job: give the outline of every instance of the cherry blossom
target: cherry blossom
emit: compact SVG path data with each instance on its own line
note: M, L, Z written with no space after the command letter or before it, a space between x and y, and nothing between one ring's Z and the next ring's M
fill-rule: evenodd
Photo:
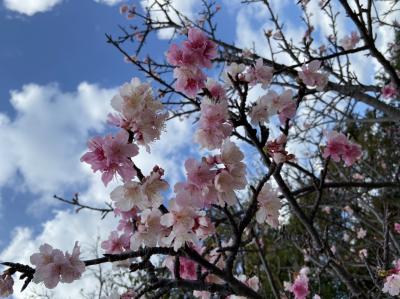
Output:
M314 60L309 63L310 64L304 65L302 67L302 71L299 71L298 74L299 77L303 82L306 85L314 87L315 86L318 91L322 91L324 89L328 82L328 74L323 72L320 72L321 62L318 60Z
M400 234L400 223L396 223L398 222L394 223L394 229L396 233Z
M66 260L64 255L61 251L57 249L53 249L50 245L46 244L41 245L39 249L40 253L36 253L31 256L30 260L32 264L36 266L34 277L34 283L44 282L45 286L50 289L56 287L60 280L61 270L65 263L66 265Z
M113 109L118 113L117 115L109 114L109 122L114 125L131 131L137 143L145 146L149 151L149 144L159 138L161 133L165 126L165 122L168 116L168 113L163 111L163 106L161 102L153 98L151 86L147 83L142 83L139 78L134 77L129 83L124 83L119 90L119 93L112 98L111 103Z
M287 120L293 118L295 114L296 110L296 102L292 99L293 95L292 90L288 89L283 91L280 95L271 89L266 95L259 97L255 104L251 107L249 115L251 119L251 123L254 124L267 122L269 117L279 113L279 118L281 123L285 124Z
M225 70L223 76L224 76L224 80L227 85L232 85L232 79L235 80L239 80L241 81L245 79L244 76L244 72L246 68L247 67L243 64L238 64L234 62L225 68Z
M205 87L206 76L199 68L195 67L180 67L174 69L174 76L177 80L175 84L176 90L183 93L189 97L195 97L199 90Z
M123 234L119 235L117 231L112 231L109 236L108 240L102 242L101 244L101 248L105 250L107 254L117 254L122 252L130 248L130 235L128 234Z
M193 291L193 296L197 298L204 299L210 299L211 297L211 293L207 291L200 291L197 290Z
M99 171L102 172L102 180L105 186L108 184L117 173L121 176L124 181L127 181L133 178L136 174L131 161L128 158L136 156L138 153L138 147L134 144L128 144L128 134L122 131L114 137L111 134L104 137L93 137L88 143L89 152L85 153L81 158L81 162L85 162L91 165L92 170L95 172Z
M132 250L136 250L141 247L153 247L159 245L163 245L163 238L170 233L168 229L164 228L161 224L161 218L162 214L159 209L146 209L140 213L140 219L137 223L137 228L131 238L130 242L130 246Z
M388 293L392 296L396 296L400 294L400 275L396 273L397 274L392 274L387 277L386 277L383 289L382 290L383 293Z
M184 257L179 257L179 274L182 279L195 280L197 280L197 267L196 263L191 260ZM169 256L164 260L163 264L168 268L172 275L174 275L175 261L175 257L171 256Z
M197 28L191 27L188 31L188 40L183 43L184 47L189 50L195 55L196 59L198 65L209 68L212 66L211 60L217 56L217 48L216 44L212 41L208 39L208 38L203 31Z
M33 281L36 283L43 282L47 288L55 288L60 281L69 283L80 278L85 269L85 265L79 258L80 252L78 244L76 241L72 254L67 253L63 254L59 249L53 249L53 247L48 244L41 245L38 253L31 255L30 259L32 264L36 266L34 277Z
M140 182L130 181L123 184L125 185L117 186L110 194L110 198L115 202L115 206L119 209L123 211L128 211L134 208L138 208L143 210L151 206L149 203L143 200L144 196L143 197L142 190Z
M219 205L224 206L225 204L232 205L235 203L236 197L234 190L241 190L245 188L247 184L246 175L246 165L241 161L244 159L244 155L240 149L233 143L228 139L224 141L221 150L221 154L215 158L216 163L223 164L225 168L219 170L215 177L214 184L216 189L218 192Z
M61 279L62 282L71 283L71 282L80 278L82 274L85 270L85 263L81 261L79 257L80 255L80 247L78 246L78 242L76 242L71 255L68 251L65 253L65 257L67 261L66 265L62 268Z
M267 182L262 188L260 193L258 195L258 209L256 213L256 218L257 222L261 224L265 222L269 224L270 226L274 228L278 227L279 223L278 216L279 218L279 211L281 207L281 202L277 194Z
M197 211L189 206L181 206L177 204L176 200L172 199L169 203L169 213L165 214L161 216L160 222L163 226L168 228L172 228L170 235L162 240L169 245L173 245L174 250L176 251L180 248L187 242L191 242L195 243L197 239L196 235L193 229L195 225L195 218L198 216Z
M301 269L299 274L296 277L293 283L291 283L285 282L285 290L289 291L289 292L293 293L295 299L306 299L307 295L310 293L309 290L308 284L309 280L307 276L309 271L306 267Z
M265 151L272 156L272 158L276 164L283 163L291 160L295 157L294 156L293 154L289 154L285 149L287 139L286 135L282 134L276 139L271 141L267 141L267 143L265 147L264 148Z
M274 69L272 67L264 66L262 58L258 58L260 59L257 59L255 65L249 68L248 69L245 75L245 80L248 81L251 86L258 84L256 83L260 83L262 88L266 89L272 80L273 76Z
M258 124L258 123L262 124L267 122L268 121L268 117L270 114L268 103L265 98L265 94L264 96L258 98L254 105L251 108L249 112L249 116L252 124Z
M215 234L215 227L213 223L209 217L205 216L200 216L196 218L195 219L195 225L193 229L195 231L196 235L199 239L205 239L206 237L211 236L214 232Z
M205 86L205 87L209 92L211 96L214 100L225 100L226 98L226 92L223 86L221 85L211 78L207 78L207 80Z
M216 102L206 97L202 99L201 108L201 114L199 122L199 127L195 134L195 139L202 147L210 149L210 150L218 148L222 145L223 140L227 138L232 132L233 128L229 121L228 108L228 104L226 100L221 100Z
M7 297L13 294L13 289L14 281L11 275L3 273L0 277L0 297Z
M189 202L193 207L200 208L205 208L209 207L216 202L217 198L217 192L214 186L210 185L205 188L201 188L194 184L189 182L178 182L174 187L174 191L176 194L176 200L179 205L189 205Z
M185 47L182 48L175 44L172 44L166 54L167 61L172 65L177 67L182 66L190 67L196 65L196 60L197 58L193 52L189 50Z
M357 32L353 31L351 34L339 40L340 45L345 49L343 50L349 50L354 49L356 45L360 40L360 38Z
M388 84L383 87L381 91L383 97L386 98L390 99L391 98L395 98L398 94L398 89L392 84Z
M361 146L355 143L351 143L346 136L341 133L335 131L331 131L326 134L327 138L327 145L324 151L323 156L325 158L329 157L336 162L339 162L341 158L345 163L346 166L350 166L355 163L359 159L360 159L362 155Z

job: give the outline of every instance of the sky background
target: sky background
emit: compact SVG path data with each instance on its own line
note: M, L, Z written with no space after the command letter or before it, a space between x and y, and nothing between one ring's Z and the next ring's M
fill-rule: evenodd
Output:
M117 25L127 26L132 22L119 15L119 5L123 2L116 0L0 0L0 224L0 261L28 262L30 254L34 253L45 241L62 250L71 250L75 241L81 242L86 258L91 256L88 250L95 242L98 235L104 240L115 225L115 220L111 215L101 222L99 214L88 212L74 213L73 209L52 199L53 193L70 199L75 192L79 192L82 200L89 204L100 206L109 200L109 193L116 185L116 181L107 188L102 185L99 175L94 175L87 165L80 163L79 159L86 149L86 143L90 136L102 134L107 131L105 120L110 110L109 102L119 86L135 76L140 76L131 65L125 63L120 53L106 42L105 32L117 36L120 32ZM266 11L258 5L241 6L238 0L231 1L223 0L221 11L218 16L218 37L248 49L254 44L259 53L265 53L268 44L260 38L264 29L273 28L269 21ZM147 172L156 164L164 168L172 186L182 177L184 157L194 155L197 148L193 143L190 122L173 121L168 124L166 134L153 146L151 156L143 150L135 162ZM271 1L278 11L285 11L282 18L285 22L286 30L296 43L302 36L305 29L298 25L300 18L292 0ZM54 298L76 298L80 288L90 289L90 281L84 279L71 285L59 285L55 290ZM146 53L161 59L168 47L166 36L160 35L151 39ZM318 1L311 0L309 7L315 11L316 30L314 38L322 40L329 31L325 21L318 11ZM362 81L370 82L373 72L364 72L366 60L364 56L356 56L352 67L359 71ZM195 16L197 0L174 0L175 5L189 15ZM353 29L343 19L338 28L347 34ZM385 33L379 42L383 46L391 37ZM15 298L26 298L29 290L23 295L16 291ZM288 62L287 56L280 56L280 62ZM131 45L127 44L125 48L129 52ZM141 3L133 1L140 8Z

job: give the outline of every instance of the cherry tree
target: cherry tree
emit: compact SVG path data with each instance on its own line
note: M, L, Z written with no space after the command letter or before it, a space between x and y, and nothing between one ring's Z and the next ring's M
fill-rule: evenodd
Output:
M273 1L244 0L241 5L262 9L269 14L271 28L264 28L263 38L267 48L242 48L225 40L218 30L218 15L224 7L217 1L201 1L201 7L192 18L176 9L173 1L153 0L140 7L122 5L119 11L133 23L117 37L107 35L107 42L142 74L142 78L127 78L111 101L112 110L108 118L109 126L117 129L115 134L91 137L81 161L100 174L105 187L112 179L120 184L109 194L110 206L96 207L84 205L75 194L72 200L55 197L82 210L94 210L106 217L119 217L119 223L100 244L102 256L86 260L80 259L80 245L75 242L67 252L51 247L51 239L30 256L31 265L3 262L6 267L0 279L0 296L5 297L13 293L14 278L18 275L24 282L22 292L30 283L42 284L49 289L78 280L88 268L111 262L129 277L119 288L98 294L104 298L280 298L363 298L400 295L400 253L399 174L400 70L399 25L396 20L400 4L394 1L299 0L296 5L305 35L296 39L288 33L281 19L285 12L276 10ZM193 141L202 152L181 162L185 170L185 179L171 186L166 179L163 165L155 165L150 173L145 173L134 162L144 150L151 153L152 147L161 137L167 122L175 118L193 120ZM147 40L160 32L171 37L161 59L151 58ZM322 39L316 37L315 6L332 33ZM374 73L366 80L357 67L356 57L367 57L371 65L367 70ZM377 44L382 32L394 32L396 37L389 46ZM338 31L342 20L348 23L349 32Z

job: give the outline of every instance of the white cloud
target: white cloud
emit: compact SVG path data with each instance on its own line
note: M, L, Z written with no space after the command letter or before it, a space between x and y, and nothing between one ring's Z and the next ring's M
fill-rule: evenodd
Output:
M40 245L47 243L54 247L64 251L71 251L76 240L80 242L82 254L81 259L91 259L96 257L90 252L92 247L96 244L96 239L98 236L102 240L107 238L111 227L116 227L116 219L111 215L100 221L100 214L92 212L83 212L76 214L65 211L56 211L53 219L43 223L41 233L35 236L32 229L25 227L16 227L12 233L13 238L9 246L0 253L0 260L30 264L29 259L30 255L38 251ZM82 278L70 284L59 284L56 288L52 290L52 298L81 298L80 290L85 290L85 292L93 291L98 287L96 282L90 274L89 267ZM16 284L14 287L14 298L18 299L26 298L38 292L40 293L45 289L40 286L33 283L23 292L19 292L22 285L21 281L15 280Z
M5 7L9 10L30 16L31 16L37 13L43 12L50 11L53 7L62 2L62 0L4 0L3 3Z
M193 20L194 16L195 6L201 1L191 0L170 0L170 5L178 11L189 19ZM167 20L163 12L158 8L160 6L154 6L155 0L141 0L141 4L144 9L147 7L153 7L152 11L151 16L153 20L157 20L161 22L165 22ZM158 31L157 32L157 36L161 39L170 39L174 33L174 29L163 29ZM172 10L170 13L170 18L175 22L179 24L180 20L178 16ZM161 0L157 2L162 5L166 3L166 0Z
M11 91L11 97L10 101L16 113L15 117L11 120L4 116L0 118L0 138L7 146L0 147L0 186L10 185L18 174L22 177L23 185L15 186L15 190L27 189L31 192L39 194L49 194L83 183L86 174L81 170L80 156L90 132L103 130L107 112L109 111L109 100L115 92L115 89L102 89L96 85L85 83L80 84L75 92L67 93L61 92L56 84L41 86L34 84L24 85L21 90Z

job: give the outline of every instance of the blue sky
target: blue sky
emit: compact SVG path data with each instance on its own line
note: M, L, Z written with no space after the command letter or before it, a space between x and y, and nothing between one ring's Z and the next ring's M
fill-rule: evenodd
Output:
M116 25L126 23L125 19L118 14L118 6L111 6L88 1L67 1L54 7L51 11L28 16L10 11L3 6L0 11L0 28L2 39L2 46L0 52L0 111L12 119L18 116L10 103L10 90L20 90L23 85L33 83L40 85L57 84L63 92L73 92L80 83L84 81L100 84L104 89L117 86L135 74L134 68L124 62L120 54L105 41L105 32L116 33ZM2 242L0 246L4 246L5 240L9 240L9 230L16 225L34 225L47 217L46 213L32 215L26 212L27 203L35 199L25 187L25 192L16 189L14 184L1 188L2 208L2 223L0 234ZM20 173L12 179L23 180ZM25 128L28 134L30 128Z
M109 101L116 92L119 85L139 75L131 65L125 63L120 53L106 42L105 33L119 35L118 25L127 25L131 22L121 16L115 0L12 0L0 0L0 131L0 260L27 262L30 254L37 250L40 244L48 242L64 250L71 250L76 239L88 247L94 243L93 237L100 235L105 239L116 223L112 216L101 222L99 216L92 213L75 214L70 208L53 200L54 193L70 198L74 192L80 192L83 200L90 204L101 205L109 198L109 193L116 183L105 189L98 175L93 175L88 167L78 161L84 151L87 139L94 134L101 134L106 131L105 118L110 109ZM239 7L239 0L221 0L222 9L217 19L219 23L217 36L243 47L250 48L255 41L258 53L267 53L266 42L261 39L264 29L274 28L269 22L267 12L256 5L249 7ZM180 179L183 172L181 156L195 154L189 123L174 121L169 124L165 135L154 147L151 155L142 151L138 165L149 171L156 163L165 168L169 179L174 182ZM295 41L301 39L304 29L296 25L299 18L291 0L273 1L274 6L285 13L286 28ZM162 58L168 47L167 41L153 37L143 53ZM177 6L190 14L196 13L196 0L174 0ZM322 38L327 31L326 23L316 10L317 34ZM360 57L355 59L353 67L357 70L362 70L366 62ZM56 298L64 298L60 294L67 289L62 287ZM78 287L88 287L90 283L82 282ZM310 5L316 7L318 1L312 0ZM132 45L126 44L126 50L133 49ZM287 57L282 56L280 61L287 61ZM260 92L255 89L254 96Z

